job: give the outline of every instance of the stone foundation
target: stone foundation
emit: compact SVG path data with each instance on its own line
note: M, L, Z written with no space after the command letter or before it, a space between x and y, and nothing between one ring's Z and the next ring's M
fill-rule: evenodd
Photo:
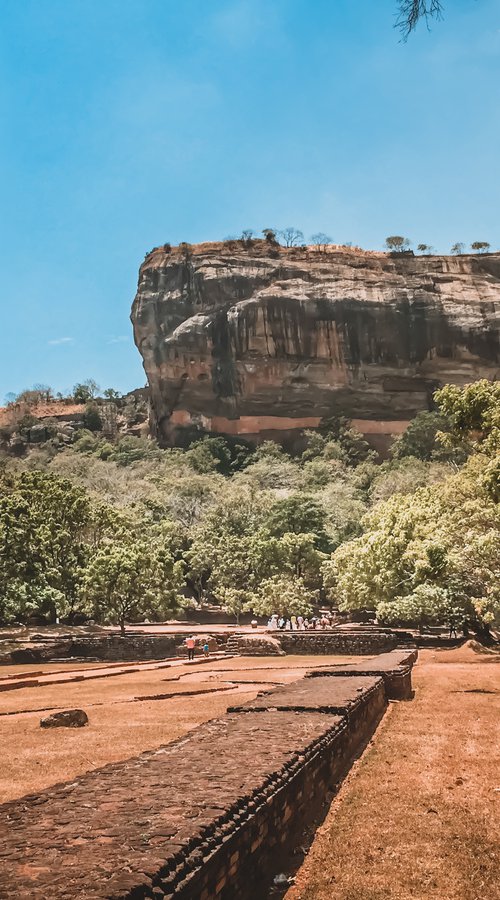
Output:
M282 870L305 827L318 819L328 798L372 734L387 705L386 672L411 669L412 661L406 652L381 656L377 673L364 675L351 670L338 676L336 670L275 689L221 717L205 723L173 743L0 807L4 831L1 848L0 897L21 900L187 900L254 900L266 897L272 877Z
M0 661L5 664L13 663L17 664L53 661L72 658L85 660L90 657L99 661L120 662L169 658L188 654L183 641L193 633L186 628L186 632L171 634L127 634L123 636L116 634L76 637L72 636L34 640L20 644L19 649L10 650ZM220 634L210 642L212 652L224 647L228 635ZM197 645L200 653L201 637L197 638Z
M326 631L315 630L313 631L272 631L267 636L257 635L234 635L229 639L228 646L232 651L245 656L257 656L280 655L280 649L290 655L370 655L392 650L397 646L398 639L396 634L391 632L361 630L349 632L345 631ZM268 649L266 638L272 638L275 645L274 649Z

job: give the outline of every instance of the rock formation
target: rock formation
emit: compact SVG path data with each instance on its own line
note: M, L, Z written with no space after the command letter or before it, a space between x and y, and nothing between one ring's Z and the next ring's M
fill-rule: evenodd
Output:
M323 417L346 414L365 435L399 433L417 412L430 407L434 388L446 382L462 384L481 378L496 379L500 370L500 254L448 257L377 253L336 246L323 253L311 248L285 249L264 241L232 242L154 249L142 264L132 314L135 342L142 356L151 391L151 428L162 444L176 443L181 428L194 424L208 431L260 439L318 425Z

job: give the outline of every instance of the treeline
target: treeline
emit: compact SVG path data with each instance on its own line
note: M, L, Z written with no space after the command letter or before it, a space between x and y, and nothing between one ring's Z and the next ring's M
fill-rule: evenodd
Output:
M49 445L35 449L24 459L4 458L0 478L0 619L5 622L23 620L34 614L71 621L87 616L99 622L124 622L144 617L164 620L186 605L213 601L237 617L245 609L261 615L310 613L320 601L343 609L372 608L383 622L420 624L456 620L482 630L497 620L500 608L500 385L482 381L461 390L450 385L435 394L437 412L419 414L393 446L391 458L380 465L362 436L344 419L327 420L318 432L305 432L302 450L294 456L270 441L255 449L240 441L207 436L184 449L162 450L145 438L125 437L112 442L99 433L82 430L73 445L57 452Z
M306 250L311 246L315 247L318 252L326 253L331 247L341 247L362 250L358 245L353 248L352 242L333 242L331 236L323 232L317 232L311 235L307 243L302 230L289 226L283 229L271 228L264 228L261 232L257 232L252 229L244 229L240 235L229 235L222 241L230 248L235 248L238 244L249 250L256 246L255 242L264 240L269 245L269 249L283 247L290 249L299 249ZM392 254L413 254L411 248L413 243L409 238L402 235L390 235L385 240L385 249ZM468 251L465 242L455 242L450 249L449 254L459 256L469 252L475 254L483 254L491 251L491 245L488 241L476 240L471 243ZM433 255L435 251L433 246L424 242L417 242L416 251L425 256ZM179 248L187 258L192 252L192 245L186 242L181 242ZM160 247L168 254L172 249L172 245L168 241ZM144 254L146 260L151 253L161 248L156 247ZM260 233L263 237L259 238Z

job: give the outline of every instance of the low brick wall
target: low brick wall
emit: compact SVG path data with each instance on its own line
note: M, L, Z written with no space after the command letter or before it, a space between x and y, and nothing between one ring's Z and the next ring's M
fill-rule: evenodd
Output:
M186 638L193 633L187 630L183 633L169 634L127 634L123 636L116 634L79 637L70 636L66 638L46 639L40 642L34 641L24 643L19 649L10 650L7 657L0 661L4 663L31 663L70 658L78 658L84 660L89 657L102 661L119 662L168 658L188 651L181 646ZM222 648L226 643L227 635L222 634L217 636L217 643ZM212 639L212 650L216 649Z
M395 633L356 631L322 631L286 632L272 633L277 637L285 653L296 655L335 655L339 654L354 655L364 655L375 654L394 649L397 645L397 637Z
M270 880L281 869L306 826L316 819L329 795L372 734L388 702L384 672L412 666L410 661L388 653L378 673L337 675L334 669L328 675L303 679L262 694L257 699L199 727L171 744L95 771L58 786L0 807L0 817L4 830L0 852L0 897L18 900L168 900L254 900L266 897Z

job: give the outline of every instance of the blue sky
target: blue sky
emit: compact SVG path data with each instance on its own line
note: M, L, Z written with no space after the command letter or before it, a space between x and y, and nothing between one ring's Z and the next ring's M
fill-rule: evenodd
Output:
M63 391L87 376L124 391L144 384L144 372L132 341L129 314L140 263L146 251L159 243L219 239L247 228L294 225L308 235L322 229L336 241L380 249L388 233L401 233L445 253L455 241L489 240L494 248L500 245L500 181L498 171L500 136L500 5L497 0L447 0L445 21L420 30L403 45L394 27L394 0L121 0L2 0L0 18L1 307L0 398L41 381Z

